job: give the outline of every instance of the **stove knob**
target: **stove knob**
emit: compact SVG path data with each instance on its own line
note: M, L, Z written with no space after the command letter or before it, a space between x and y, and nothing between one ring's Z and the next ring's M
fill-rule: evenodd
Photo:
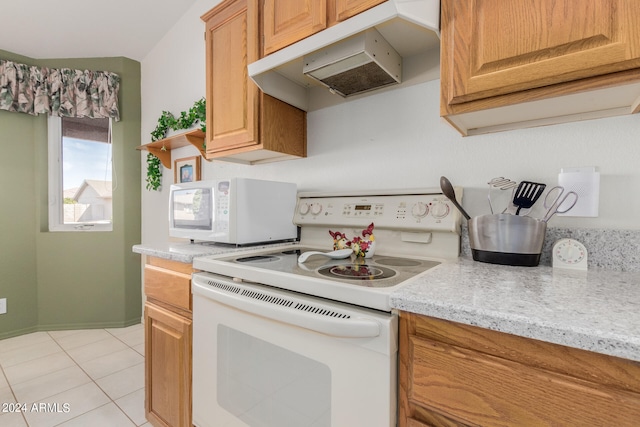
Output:
M299 207L299 212L301 215L305 215L309 213L310 209L310 207L308 203L302 203Z
M426 204L422 202L417 202L412 208L412 215L416 218L421 218L425 217L428 213L429 212L429 208Z
M315 216L315 215L319 215L322 211L322 205L319 203L313 203L310 208L311 214Z
M437 219L441 219L447 216L448 215L450 210L449 205L440 201L434 204L431 209L431 213L433 217Z

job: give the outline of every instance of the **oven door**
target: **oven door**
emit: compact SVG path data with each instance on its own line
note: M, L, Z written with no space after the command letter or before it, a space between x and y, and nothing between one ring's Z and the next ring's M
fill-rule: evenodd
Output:
M195 273L193 277L193 423L199 427L250 426L280 427L359 426L396 426L397 317L389 313L379 312L254 284L240 283L208 273Z

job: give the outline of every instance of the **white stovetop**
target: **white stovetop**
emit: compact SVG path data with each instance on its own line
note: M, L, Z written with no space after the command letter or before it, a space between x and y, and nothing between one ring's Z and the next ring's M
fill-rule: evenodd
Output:
M476 262L466 258L446 262L411 280L401 288L390 293L390 304L393 308L554 343L634 360L640 361L640 273L592 269L585 273L569 271L557 271L548 266L528 267L510 267ZM182 243L168 243L164 245L136 245L133 252L189 263L196 257L234 252L245 249L219 245L193 245Z

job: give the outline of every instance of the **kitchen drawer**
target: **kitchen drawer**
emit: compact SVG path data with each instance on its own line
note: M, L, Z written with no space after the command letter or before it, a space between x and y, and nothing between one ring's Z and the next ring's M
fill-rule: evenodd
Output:
M537 340L463 324L424 316L403 314L409 321L412 335L454 346L472 350L532 367L553 372L620 389L640 393L640 363L625 359Z
M146 264L151 265L165 269L190 275L194 271L191 263L186 263L175 261L165 259L156 257L148 256L146 259Z
M189 274L184 271L175 271L149 264L146 264L144 272L145 294L148 299L167 304L171 306L191 312L192 308L191 291L191 265L189 265Z
M410 335L409 346L408 398L410 402L464 423L487 426L523 425L595 425L628 426L636 425L640 417L640 394L601 385L471 350Z

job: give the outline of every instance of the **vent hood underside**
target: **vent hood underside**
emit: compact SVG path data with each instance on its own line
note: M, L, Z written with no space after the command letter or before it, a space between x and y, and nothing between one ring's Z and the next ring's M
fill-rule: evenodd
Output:
M402 75L402 58L374 27L304 57L304 64L303 73L329 88L332 93L336 93L344 97L358 94L400 82Z
M365 37L367 33L376 33L367 29L374 28L402 58L425 52L439 46L439 28L440 0L388 0L382 4L280 50L248 66L249 75L263 92L306 111L309 109L310 88L322 85L319 81L304 74L305 63L304 58L315 58L330 55L333 50L358 38ZM354 94L375 88L367 88L363 82ZM379 87L387 86L379 84Z

